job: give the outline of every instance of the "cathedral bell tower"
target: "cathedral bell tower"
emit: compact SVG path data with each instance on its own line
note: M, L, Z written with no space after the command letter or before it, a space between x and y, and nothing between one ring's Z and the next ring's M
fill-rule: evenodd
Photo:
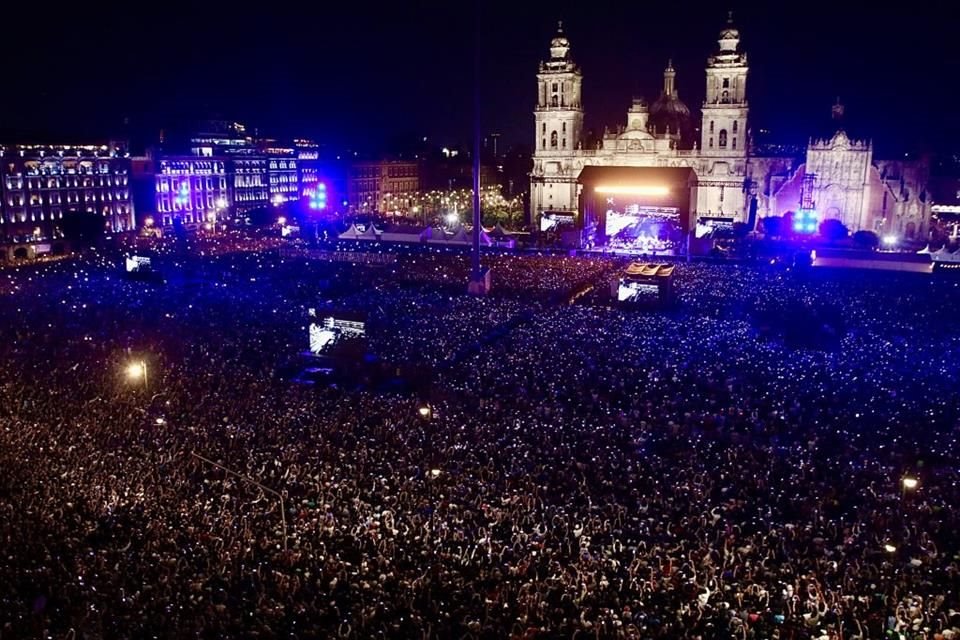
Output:
M538 85L538 97L535 112L535 144L536 154L551 154L568 155L580 145L583 125L583 112L581 100L582 75L580 69L570 58L570 44L564 33L560 22L557 32L550 45L550 59L541 63L537 77Z
M708 58L706 72L706 98L702 108L701 151L703 155L732 156L745 156L748 148L748 105L746 97L746 87L748 71L747 54L739 50L741 32L734 26L731 12L726 27L721 31L718 41L718 50Z

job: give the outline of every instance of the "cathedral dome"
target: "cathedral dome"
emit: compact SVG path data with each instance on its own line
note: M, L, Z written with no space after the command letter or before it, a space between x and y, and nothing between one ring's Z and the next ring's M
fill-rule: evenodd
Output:
M649 123L656 133L666 133L668 129L672 133L680 133L687 130L691 122L691 111L676 94L670 95L663 94L650 107Z
M678 135L683 139L688 138L691 132L691 112L685 103L679 99L675 86L675 79L676 73L670 60L664 72L664 85L660 97L650 106L648 125L649 129L655 134L662 135L668 133Z

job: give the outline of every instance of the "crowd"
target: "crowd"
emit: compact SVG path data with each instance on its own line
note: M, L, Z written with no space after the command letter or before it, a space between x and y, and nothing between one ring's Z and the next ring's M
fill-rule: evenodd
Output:
M462 258L408 255L384 267L283 261L267 251L160 261L165 287L125 281L109 259L66 262L0 271L1 370L0 435L0 638L798 638L960 638L960 529L958 476L960 312L955 282L882 274L855 277L798 273L770 266L677 265L677 305L660 311L619 310L590 295L567 305L570 294L592 283L601 292L618 261L524 256L496 257L493 296L479 300L462 295ZM326 305L368 313L371 350L389 362L425 361L439 372L425 398L295 384L277 373L306 343L306 308ZM812 347L788 341L777 323L829 316L836 340Z

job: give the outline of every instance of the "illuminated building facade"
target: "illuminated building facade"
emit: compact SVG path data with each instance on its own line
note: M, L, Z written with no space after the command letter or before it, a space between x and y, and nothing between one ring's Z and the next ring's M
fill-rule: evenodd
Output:
M300 186L297 159L292 152L288 155L282 155L272 154L268 155L268 168L269 192L271 203L278 204L289 201L297 201L300 197Z
M420 190L419 163L414 161L391 161L384 161L355 163L351 168L348 183L348 197L349 205L354 212L361 213L403 211L411 207L416 200Z
M62 237L63 221L72 214L90 213L102 216L105 230L116 232L135 228L135 221L130 186L130 159L125 150L114 145L0 145L0 229L4 238L18 241Z
M668 62L661 96L652 106L636 98L627 113L626 124L594 141L583 140L582 72L570 56L570 42L561 28L551 42L549 59L541 63L537 77L537 102L534 113L535 151L531 182L531 214L536 225L542 217L577 217L583 186L577 179L585 167L651 167L692 169L697 176L694 216L720 218L756 225L759 218L799 211L806 201L817 220L840 219L852 232L863 228L909 238L924 237L928 230L931 204L926 185L929 172L921 162L876 160L870 141L849 139L840 118L825 140L811 140L804 156L770 155L768 147L761 155L753 148L747 95L748 59L731 17L720 33L714 53L707 58L705 98L702 104L698 139L693 140L690 111L676 95L676 69ZM833 114L843 115L839 104ZM809 185L804 199L803 184Z
M219 158L226 161L228 181L233 183L229 205L232 214L241 214L251 210L268 206L270 202L270 179L268 174L269 164L267 155L256 143L253 137L248 135L246 126L240 123L228 121L211 121L204 123L201 131L190 137L190 148L192 153L200 157Z
M176 219L185 224L199 224L218 220L224 216L232 200L229 184L228 161L219 157L177 156L165 156L156 161L156 171L153 181L155 188L155 207L156 221L164 226L173 225Z
M235 213L240 214L254 209L266 207L270 204L269 178L268 171L268 159L264 156L254 156L235 156L230 159L233 171L233 199L232 208Z

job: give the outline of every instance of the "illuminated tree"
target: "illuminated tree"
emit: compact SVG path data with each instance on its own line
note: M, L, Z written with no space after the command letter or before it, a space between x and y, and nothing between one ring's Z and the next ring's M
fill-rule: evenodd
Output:
M849 234L849 230L840 220L834 219L827 219L820 224L819 231L821 236L829 242L833 243L846 238Z

